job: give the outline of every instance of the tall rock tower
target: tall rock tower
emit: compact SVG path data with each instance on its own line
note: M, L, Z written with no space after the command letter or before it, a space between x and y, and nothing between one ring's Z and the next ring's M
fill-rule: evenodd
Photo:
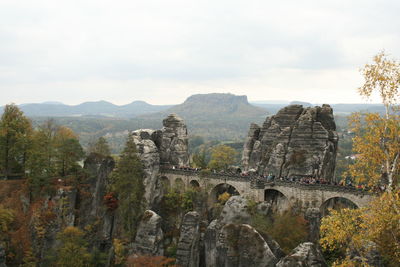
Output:
M320 106L305 108L301 105L291 105L282 109L275 115L271 117L267 117L264 123L261 127L256 124L251 124L249 132L245 142L242 157L242 164L245 170L255 169L258 173L266 175L272 174L278 177L297 177L312 176L324 178L328 180L332 180L334 176L338 141L332 108L326 104Z

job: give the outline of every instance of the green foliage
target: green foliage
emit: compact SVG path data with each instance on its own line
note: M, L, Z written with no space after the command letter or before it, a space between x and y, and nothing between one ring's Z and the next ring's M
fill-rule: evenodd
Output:
M163 200L163 207L166 211L169 214L173 214L186 213L193 210L196 199L200 196L201 192L195 189L189 189L186 191L182 192L176 188L171 188L168 192L168 193L164 195Z
M23 174L25 170L25 165L27 158L27 153L30 142L30 139L32 128L30 120L24 116L22 111L14 104L10 104L5 106L3 114L0 121L0 171L3 175L8 176L14 173Z
M80 160L84 157L84 152L75 133L70 129L62 126L58 128L57 133L55 137L56 157L57 160L56 163L57 168L60 175L65 176L74 172L78 167L76 162Z
M308 233L307 223L305 219L301 216L293 214L290 210L283 213L276 213L271 216L267 216L257 213L254 205L251 205L250 209L252 210L251 225L263 236L271 237L273 239L279 244L282 250L286 253L288 253L301 243L306 241Z
M142 164L137 154L137 149L132 135L129 135L123 152L120 157L115 170L111 176L111 191L116 193L119 200L119 206L117 210L122 219L123 227L128 238L133 240L136 233L136 229L144 210L144 196L145 188L143 183L144 173Z
M56 266L65 267L73 266L76 267L84 267L89 266L90 259L90 255L87 249L87 244L83 237L84 233L79 229L71 226L66 228L56 236L61 243L61 246L57 250L56 254L57 254Z
M88 152L91 153L96 153L105 156L110 156L111 154L110 148L107 141L104 137L99 137L96 142L90 143L89 142Z
M237 153L234 149L228 146L224 145L219 145L215 147L214 146L211 156L211 160L209 164L210 169L223 170L227 170L228 167L234 163L235 163L235 157Z
M5 208L1 205L0 206L0 240L1 242L1 237L5 236L9 230L10 224L13 222L14 218L14 214L12 210Z
M206 153L204 149L197 153L193 154L193 158L192 156L194 167L205 169L206 168L208 164L206 156Z

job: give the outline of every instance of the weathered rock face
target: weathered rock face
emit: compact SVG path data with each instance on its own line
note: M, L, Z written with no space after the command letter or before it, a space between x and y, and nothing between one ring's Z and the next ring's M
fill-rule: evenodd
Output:
M160 197L162 187L160 181L157 180L160 166L160 164L165 164L181 166L188 165L189 154L188 153L188 138L186 126L181 118L174 114L170 114L167 118L163 120L163 129L159 130L143 129L135 131L132 134L137 147L139 156L143 164L145 175L144 184L146 189L145 196L149 209Z
M114 213L107 210L107 208L104 204L104 197L107 192L108 179L110 174L115 167L115 163L112 157L105 157L101 155L92 153L88 157L84 163L84 169L88 172L89 176L88 180L86 182L89 184L88 191L90 197L85 198L81 200L79 212L81 215L79 218L77 225L82 229L88 225L96 225L97 227L91 236L92 243L101 247L106 251L111 248L114 225ZM102 240L100 244L96 244L98 240ZM98 223L100 218L102 218L101 223Z
M265 174L273 174L277 177L291 177L316 176L331 180L334 175L338 138L334 121L332 108L325 104L321 107L313 107L305 108L301 105L291 105L282 109L275 115L266 119L262 127L255 124L251 125L244 147L242 158L242 163L245 170L255 169L258 173Z
M220 220L219 220L221 224L232 224L230 223L239 224L246 224L250 223L250 215L247 208L248 206L247 199L244 198L240 196L233 196L229 198L229 199L225 204L220 216Z
M322 254L315 244L310 242L305 242L307 243L302 243L298 246L287 256L281 259L276 266L279 267L295 267L302 266L319 267L323 267L328 266L324 259Z
M155 197L160 193L156 190L158 173L159 173L160 163L160 153L153 139L156 135L156 131L147 129L145 130L138 130L133 132L132 135L138 151L138 155L140 158L143 165L145 175L144 184L146 190L144 196L148 205L152 204Z
M161 228L161 224L162 220L160 216L154 212L150 210L146 210L140 223L137 232L133 246L133 254L145 255L162 256L163 254L163 248L162 244L163 236L163 232Z
M195 267L199 266L199 258L200 226L200 215L196 212L189 212L184 216L180 231L180 235L177 248L176 265L184 267Z
M320 237L319 234L320 226L322 215L319 209L320 208L308 208L305 213L304 219L305 218L309 223L309 230L308 241L316 243L318 242Z
M187 129L185 124L183 120L175 114L171 114L163 120L163 128L161 132L159 147L160 153L160 160L162 164L168 164L181 166L184 165L188 165L189 158L188 151L188 138Z
M216 245L217 255L216 266L236 266L240 267L261 266L274 266L278 260L270 249L266 242L254 228L246 224L228 224L223 226L218 236Z
M216 267L219 266L275 266L279 259L284 255L278 244L273 240L269 238L265 239L250 225L251 217L248 211L248 201L240 196L232 196L226 203L219 219L211 222L207 228L204 239L205 247L205 258L206 266ZM268 214L270 208L268 204L262 203L256 207L264 213Z

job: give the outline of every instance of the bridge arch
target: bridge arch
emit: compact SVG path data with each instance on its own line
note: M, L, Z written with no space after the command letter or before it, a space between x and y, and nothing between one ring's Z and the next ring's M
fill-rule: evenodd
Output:
M320 211L323 217L329 214L329 209L339 210L343 208L357 209L358 205L351 200L345 197L335 196L337 197L333 197L329 198L322 203L320 207Z
M288 197L285 196L281 191L274 189L269 188L264 190L264 201L270 204L271 208L274 213L278 211L284 211L290 208L290 203Z
M211 203L215 203L218 201L218 197L222 194L226 192L230 194L231 196L236 195L240 195L239 191L232 185L227 183L220 183L216 185L215 185L211 191L210 192L209 196L209 200Z
M200 183L196 180L191 180L189 184L190 186L190 187L198 189L199 187L200 189Z

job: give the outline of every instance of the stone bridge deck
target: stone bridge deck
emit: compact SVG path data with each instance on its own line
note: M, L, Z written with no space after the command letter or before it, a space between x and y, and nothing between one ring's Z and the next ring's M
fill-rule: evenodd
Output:
M306 184L295 182L277 180L273 182L268 182L257 177L243 176L234 174L218 173L208 173L199 171L162 168L160 171L160 176L168 179L170 185L189 187L195 185L207 190L210 195L216 194L216 188L221 185L227 184L235 188L240 195L251 198L257 201L262 201L269 200L275 194L282 194L286 199L288 205L296 205L300 204L303 208L313 207L320 208L325 205L330 201L337 199L345 199L353 203L358 207L363 207L368 205L374 195L370 192L352 187L324 184Z

